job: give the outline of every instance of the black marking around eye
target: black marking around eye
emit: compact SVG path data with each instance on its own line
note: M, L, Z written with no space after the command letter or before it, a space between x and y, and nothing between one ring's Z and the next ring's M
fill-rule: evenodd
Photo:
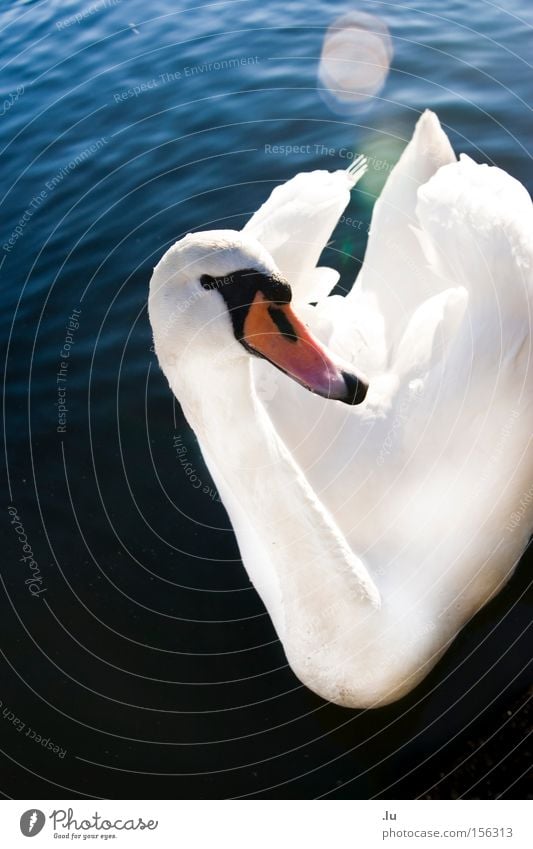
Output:
M220 289L225 286L229 285L234 282L233 275L229 275L224 277L213 277L207 274L203 274L200 279L200 282L203 288L207 290Z
M274 306L269 306L268 311L273 321L281 334L292 342L298 342L298 337L291 322L284 311Z
M288 283L284 280L276 276L272 276L268 277L264 277L264 285L261 289L266 298L276 304L289 304L292 299L292 291Z
M250 307L259 291L274 305L289 304L292 298L292 292L288 283L278 275L269 275L251 268L236 271L222 277L215 277L205 274L201 276L200 281L203 288L207 290L217 290L222 296L227 306L233 325L235 336L240 342L244 335L244 323ZM290 327L290 332L295 333L288 320Z

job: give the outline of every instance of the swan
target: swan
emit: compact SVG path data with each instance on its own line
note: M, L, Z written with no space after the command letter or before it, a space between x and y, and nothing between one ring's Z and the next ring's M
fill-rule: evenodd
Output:
M317 263L366 165L357 159L347 171L301 173L276 189L242 229L189 233L166 251L151 277L148 308L158 362L194 433L232 523L247 573L266 606L292 669L300 681L323 698L350 708L376 707L390 703L412 690L437 662L464 624L504 586L526 546L533 522L531 315L533 284L533 213L531 199L522 185L499 168L477 164L464 154L458 161L435 113L422 114L412 137L375 204L364 263L353 289L345 296L329 295L339 274Z

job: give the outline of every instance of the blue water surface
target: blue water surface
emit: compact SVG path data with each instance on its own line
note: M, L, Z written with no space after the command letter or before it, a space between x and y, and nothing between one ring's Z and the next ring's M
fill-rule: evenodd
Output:
M348 289L361 266L372 205L425 107L436 110L457 151L504 168L531 189L533 124L531 119L533 6L526 0L421 2L233 0L209 3L29 0L0 6L1 326L5 341L7 505L15 505L40 568L42 593L32 598L7 510L1 627L3 659L1 700L26 722L67 750L61 759L3 723L1 743L6 792L17 798L67 796L165 797L418 795L440 779L439 747L449 746L492 706L524 687L528 653L523 634L531 609L523 567L501 597L469 626L425 683L403 702L375 712L347 711L325 703L302 686L289 670L269 619L242 567L231 527L191 434L157 366L145 307L152 268L171 243L193 229L241 226L275 186L300 170L345 168L357 151L366 152L372 163L346 214L361 224L340 223L329 262L341 270L341 288ZM377 96L346 113L334 109L316 74L327 28L343 15L368 11L387 23L393 44L390 72Z

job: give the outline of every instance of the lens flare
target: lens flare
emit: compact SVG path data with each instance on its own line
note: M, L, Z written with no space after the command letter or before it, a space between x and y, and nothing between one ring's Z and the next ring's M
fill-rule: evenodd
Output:
M335 111L348 111L367 102L382 89L388 74L393 53L392 42L388 28L382 19L370 14L358 12L343 16L335 21L328 29L324 39L318 72L319 81L327 102Z

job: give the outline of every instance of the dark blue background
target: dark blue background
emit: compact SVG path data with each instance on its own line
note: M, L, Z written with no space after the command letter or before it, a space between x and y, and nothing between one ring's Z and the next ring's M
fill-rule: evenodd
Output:
M349 711L327 704L303 687L288 668L270 621L244 572L225 511L218 501L191 486L174 447L178 435L200 480L210 485L199 451L154 360L146 311L147 288L152 268L168 245L192 228L240 227L276 184L302 169L346 167L342 155L269 155L264 145L297 144L363 151L388 165L370 170L349 211L363 226L340 225L334 238L344 253L341 284L349 287L361 264L372 202L425 106L437 111L457 150L503 167L531 188L532 9L527 0L506 0L506 12L483 0L380 2L226 2L187 8L171 2L5 2L0 11L3 114L0 118L1 192L0 279L0 321L7 348L6 452L9 488L4 499L0 680L1 707L68 751L63 759L28 738L7 719L0 721L1 792L15 798L120 797L332 796L336 797L523 794L524 712L514 715L527 697L531 604L526 559L505 591L467 627L429 678L403 702L377 711ZM355 8L379 15L390 27L394 48L391 73L379 97L350 117L333 113L317 89L317 65L325 30L337 16ZM31 598L7 506L15 505L40 566L47 592ZM57 433L57 374L69 315L82 309L68 366L66 433ZM190 73L185 69L236 58L246 65ZM490 769L517 744L519 748L490 774ZM134 98L123 95L132 86L147 89ZM25 212L21 235L7 244ZM458 772L457 759L474 754ZM32 208L33 198L44 191L42 204ZM329 261L339 267L339 251Z

